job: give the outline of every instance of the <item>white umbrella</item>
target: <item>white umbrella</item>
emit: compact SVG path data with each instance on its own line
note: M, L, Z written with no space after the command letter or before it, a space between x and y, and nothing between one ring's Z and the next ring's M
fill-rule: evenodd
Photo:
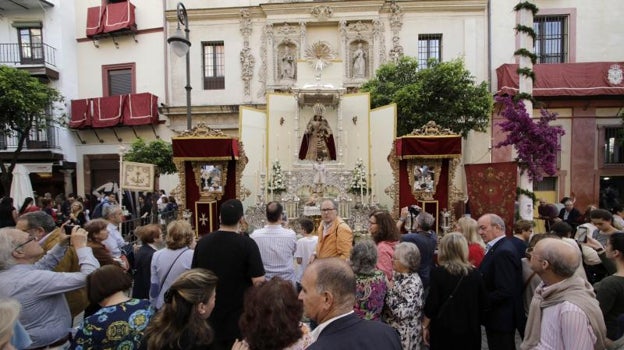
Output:
M22 204L26 197L30 197L34 198L33 190L31 182L29 176L29 169L25 166L17 163L13 171L13 175L10 193L10 195L14 200L14 206L19 210Z

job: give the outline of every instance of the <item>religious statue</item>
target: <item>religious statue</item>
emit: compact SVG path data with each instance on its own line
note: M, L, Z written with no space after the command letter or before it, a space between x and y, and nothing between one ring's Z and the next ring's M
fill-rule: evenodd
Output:
M281 57L280 74L280 79L295 79L296 59L292 54L290 48L286 47L283 56Z
M336 160L336 150L332 131L327 120L323 116L324 106L318 102L313 108L315 113L311 120L307 124L303 137L299 153L299 159L317 161L332 160Z
M359 43L357 49L353 53L353 78L364 78L366 74L366 54L363 48L361 43Z
M430 167L426 165L422 165L420 168L417 164L414 168L414 185L413 190L418 191L432 191L434 186L434 181L433 179L434 171L430 169Z

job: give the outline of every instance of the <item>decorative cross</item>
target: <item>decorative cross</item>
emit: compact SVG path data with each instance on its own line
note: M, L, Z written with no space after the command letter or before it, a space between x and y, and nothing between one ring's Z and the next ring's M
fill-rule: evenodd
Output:
M205 213L201 213L201 216L199 220L200 221L202 226L206 226L206 222L208 221L208 218L207 218Z

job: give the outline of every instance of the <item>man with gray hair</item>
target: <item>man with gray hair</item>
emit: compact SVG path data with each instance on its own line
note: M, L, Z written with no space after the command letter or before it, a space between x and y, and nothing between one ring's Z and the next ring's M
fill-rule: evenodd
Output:
M102 212L102 217L109 222L107 228L109 235L107 239L102 242L110 251L113 258L117 259L121 258L122 253L121 248L126 244L119 230L119 226L124 219L123 212L120 206L116 205L108 205L103 207Z
M427 212L422 211L415 217L416 226L414 232L411 232L402 236L401 241L415 244L419 249L421 257L421 262L418 270L418 274L421 279L426 296L428 289L430 277L430 272L434 264L434 254L437 244L437 236L434 230L435 218Z
M547 238L538 242L530 253L530 267L543 280L537 288L530 305L525 337L520 349L605 349L606 328L601 310L592 287L587 281L573 275L580 264L580 255L577 248L564 241L551 238Z
M515 349L515 329L519 331L522 337L526 320L524 311L522 295L522 269L521 260L512 241L505 237L505 223L499 215L489 213L482 216L478 219L478 232L486 244L486 253L479 268L486 288L490 308L486 313L483 322L486 332L489 349Z
M318 324L311 334L313 342L307 349L312 350L322 349L395 350L402 349L398 333L392 328L386 324L376 321L363 320L353 312L355 300L356 279L353 270L345 260L338 258L328 258L326 259L317 259L306 268L301 281L302 289L298 298L303 301L304 314Z
M66 236L64 232L64 227L56 227L54 220L51 216L42 211L37 211L24 214L19 217L16 224L16 228L34 236L45 253L52 249ZM87 299L86 290L82 288L65 293L65 295L73 318L85 310L89 303ZM75 248L70 245L54 269L57 272L76 272L80 271L79 259Z
M317 230L318 240L316 250L311 259L320 258L339 257L345 260L349 259L353 243L353 234L351 229L343 219L338 216L338 211L337 202L327 199L321 203L321 217L322 221Z
M84 287L86 283L86 276L100 266L92 253L91 247L87 247L87 232L77 226L72 231L71 238L62 234L62 242L58 244L40 260L43 251L37 240L37 236L12 228L0 229L0 297L11 297L17 299L23 307L20 317L20 321L24 326L33 341L31 348L54 348L63 346L69 342L69 331L72 326L72 320L66 300L62 293ZM79 260L80 272L69 273L51 272L66 252L71 240L72 245L76 250Z

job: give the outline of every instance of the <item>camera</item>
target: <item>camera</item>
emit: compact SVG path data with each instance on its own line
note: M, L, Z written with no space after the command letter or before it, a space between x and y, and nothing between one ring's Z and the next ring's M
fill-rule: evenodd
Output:
M420 214L421 210L421 208L419 206L415 205L410 205L408 208L408 210L411 215L418 216Z
M64 226L65 231L66 235L71 235L73 229L75 225L68 224Z

